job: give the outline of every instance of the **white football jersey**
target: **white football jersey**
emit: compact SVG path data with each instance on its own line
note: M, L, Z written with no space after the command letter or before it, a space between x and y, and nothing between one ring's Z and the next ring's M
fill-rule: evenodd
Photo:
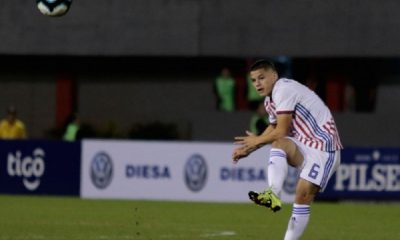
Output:
M271 97L267 96L265 100L265 106L266 110L269 115L269 120L271 124L277 124L277 114L292 114L293 118L289 136L294 137L307 146L323 151L335 151L343 148L339 136L334 120L329 109L317 95L312 90L296 81L290 79L282 78L275 83L273 88Z

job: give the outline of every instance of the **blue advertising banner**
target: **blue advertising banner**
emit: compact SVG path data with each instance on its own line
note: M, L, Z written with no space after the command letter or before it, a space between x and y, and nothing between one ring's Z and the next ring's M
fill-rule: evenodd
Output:
M81 147L80 143L74 143L59 141L45 141L12 140L8 141L0 141L0 193L17 194L35 194L58 195L79 195L80 181L80 161Z
M400 148L347 148L342 151L341 164L335 175L331 179L324 193L319 196L320 199L338 199L393 200L400 199Z

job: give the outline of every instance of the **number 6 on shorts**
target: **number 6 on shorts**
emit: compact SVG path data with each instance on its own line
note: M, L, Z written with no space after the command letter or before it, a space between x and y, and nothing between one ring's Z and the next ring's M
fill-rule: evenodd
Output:
M317 171L321 168L320 167L319 165L314 163L308 175L311 178L316 179L318 175L319 172Z

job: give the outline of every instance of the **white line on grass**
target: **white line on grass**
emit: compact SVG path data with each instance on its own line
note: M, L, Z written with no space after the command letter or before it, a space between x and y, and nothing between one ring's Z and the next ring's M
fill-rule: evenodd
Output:
M209 238L215 237L228 236L232 236L236 235L236 232L232 231L219 231L221 232L217 232L209 233L201 235L202 237Z

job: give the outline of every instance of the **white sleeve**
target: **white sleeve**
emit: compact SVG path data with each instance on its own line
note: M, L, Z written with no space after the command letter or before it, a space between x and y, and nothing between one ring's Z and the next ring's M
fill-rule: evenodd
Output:
M273 114L269 114L268 117L269 123L272 124L276 124L277 122L276 116Z
M273 94L273 100L275 104L276 108L276 114L289 113L294 112L296 104L298 103L298 93L291 83L283 83L282 84Z
M265 109L268 115L268 120L270 124L275 124L277 123L276 114L271 106L270 98L268 97L266 97L264 101L264 103Z

